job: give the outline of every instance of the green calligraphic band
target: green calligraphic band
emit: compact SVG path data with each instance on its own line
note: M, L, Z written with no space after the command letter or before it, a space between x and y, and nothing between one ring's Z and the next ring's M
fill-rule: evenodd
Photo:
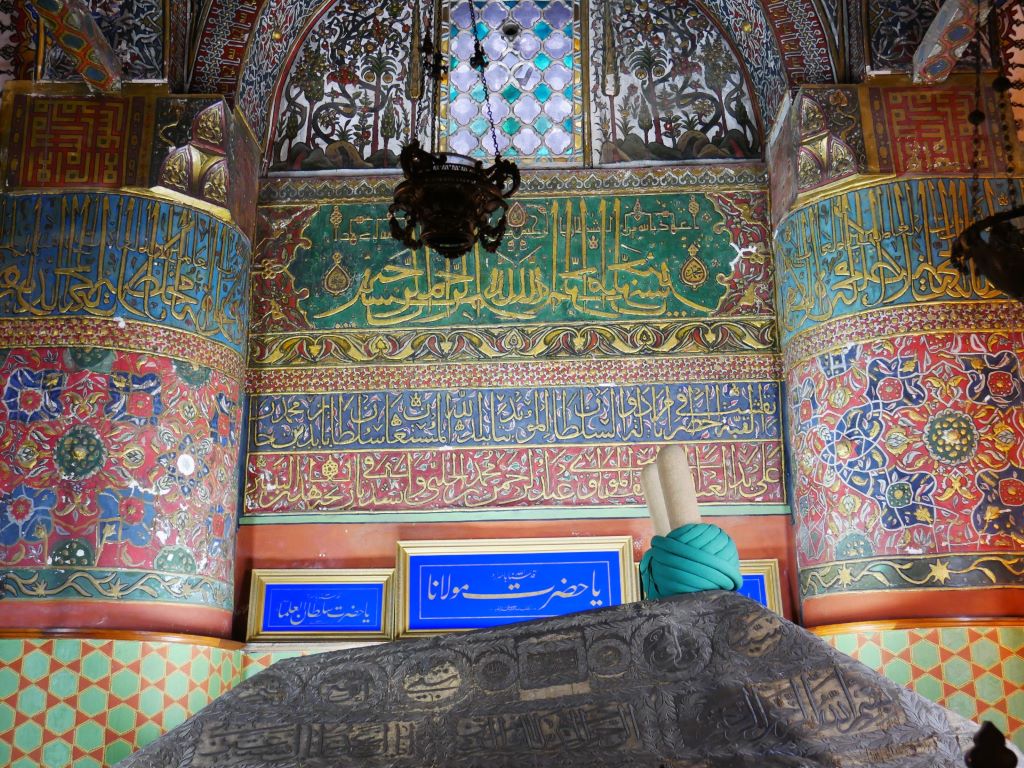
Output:
M642 586L647 599L658 599L679 594L708 590L738 590L742 585L739 555L731 537L716 525L699 523L684 525L671 531L667 536L653 536L651 547L642 558L640 566Z

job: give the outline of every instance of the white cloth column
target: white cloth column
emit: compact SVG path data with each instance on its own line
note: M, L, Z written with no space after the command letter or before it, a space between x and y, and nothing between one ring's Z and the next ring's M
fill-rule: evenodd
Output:
M679 445L666 445L661 448L656 460L657 472L661 487L668 519L669 530L701 521L696 492L690 468L683 447Z
M641 484L653 526L655 535L666 536L671 529L664 497L659 476L657 462L646 465L641 472Z

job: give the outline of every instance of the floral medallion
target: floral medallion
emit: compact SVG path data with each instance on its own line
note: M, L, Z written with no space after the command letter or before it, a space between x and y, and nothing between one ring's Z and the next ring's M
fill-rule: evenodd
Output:
M54 450L54 459L63 478L76 481L86 479L96 474L106 461L107 451L97 431L89 426L81 425L72 428L64 436L59 439Z
M194 556L186 548L179 546L172 546L161 549L154 562L154 567L160 571L188 574L196 573L197 565Z
M115 351L99 347L78 347L67 349L67 358L71 365L70 367L104 373L110 373L115 357Z
M51 562L54 566L73 567L83 567L95 565L95 557L92 546L82 539L77 538L64 541L57 545L52 551L50 557Z
M925 426L924 440L930 454L937 461L948 464L962 464L971 458L977 449L979 437L977 428L970 417L962 412L949 409L940 412L931 418Z
M174 360L174 368L179 378L192 387L200 387L206 384L210 380L212 371L209 367L193 364L187 361L181 360Z

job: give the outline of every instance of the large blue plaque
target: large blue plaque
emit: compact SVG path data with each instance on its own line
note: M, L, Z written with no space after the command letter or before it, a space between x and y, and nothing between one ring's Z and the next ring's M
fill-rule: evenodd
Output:
M637 599L630 537L603 537L594 539L469 541L453 542L399 542L399 576L402 599L400 633L417 634L481 628L601 608Z

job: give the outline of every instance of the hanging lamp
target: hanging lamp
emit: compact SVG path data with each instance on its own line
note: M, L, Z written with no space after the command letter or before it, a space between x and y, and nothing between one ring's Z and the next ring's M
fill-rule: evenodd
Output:
M979 170L981 149L981 127L987 118L982 108L981 89L981 44L982 25L977 23L975 30L977 44L975 68L975 106L967 118L974 128L971 187L972 216L976 220L959 233L951 248L951 262L963 275L970 275L972 271L985 277L990 284L1019 300L1024 300L1024 205L1020 204L1015 176L1013 135L1008 122L1009 92L1016 86L1006 74L1010 66L1009 55L1003 56L1003 71L993 80L992 87L997 94L1001 136L1005 155L1008 209L994 212L982 219ZM1013 41L1010 49L1019 49L1021 44ZM980 0L976 12L976 19L980 19Z
M428 31L420 47L423 75L432 81L430 139L430 150L423 149L417 137L405 145L400 154L400 165L405 179L395 188L394 201L388 210L391 235L411 249L427 246L448 258L455 259L468 252L478 243L488 252L495 252L500 245L506 228L507 199L515 193L520 183L520 173L515 163L501 157L485 74L487 61L480 39L474 0L467 0L474 39L474 52L468 63L478 71L485 98L490 131L495 153L493 165L485 168L482 161L461 154L438 151L438 134L441 90L448 71L441 52ZM435 1L433 12L436 21L438 12Z

